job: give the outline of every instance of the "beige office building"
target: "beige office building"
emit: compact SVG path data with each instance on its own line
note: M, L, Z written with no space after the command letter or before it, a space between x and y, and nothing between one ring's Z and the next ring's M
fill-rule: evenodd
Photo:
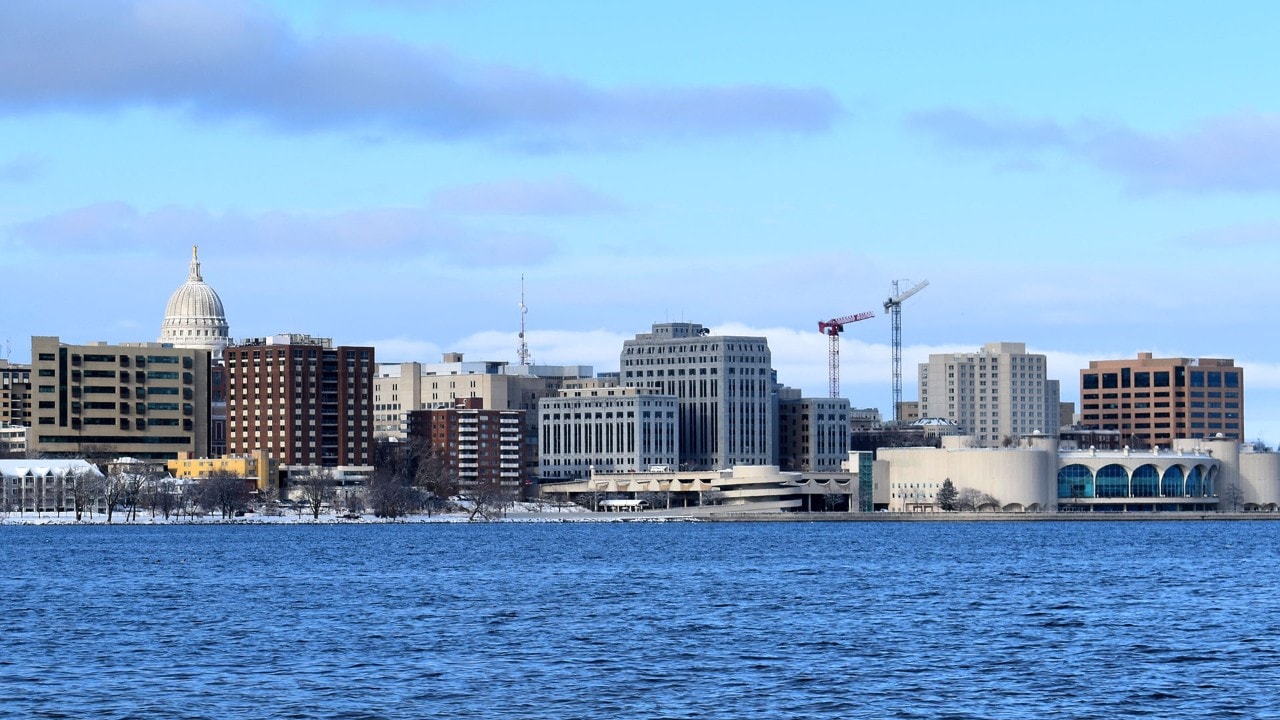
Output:
M31 452L56 457L82 457L89 451L149 460L173 460L185 452L200 457L208 454L210 399L210 351L196 348L176 348L157 343L67 345L57 337L32 337L33 420L30 447Z
M1058 428L1059 384L1047 377L1047 361L1045 355L1027 353L1024 343L997 342L985 344L979 352L930 355L929 363L919 364L920 417L945 419L957 425L961 434L971 436L977 445L989 447L1013 442L1020 437L1036 433L1056 435Z
M1088 368L1081 371L1081 426L1118 431L1123 442L1130 445L1169 447L1173 440L1183 438L1211 438L1218 435L1239 441L1244 440L1244 372L1230 359L1154 358L1150 352L1142 352L1136 359L1091 361Z

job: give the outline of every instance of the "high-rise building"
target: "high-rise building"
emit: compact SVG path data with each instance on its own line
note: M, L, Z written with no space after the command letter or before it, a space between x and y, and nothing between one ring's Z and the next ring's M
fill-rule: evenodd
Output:
M604 386L560 390L558 397L541 399L539 406L540 452L541 478L556 480L585 477L593 470L600 472L642 472L654 467L676 469L680 456L676 397L636 387L627 388Z
M1059 399L1058 383L1047 378L1047 360L1044 354L1027 353L1024 343L998 342L985 344L979 352L930 355L929 362L919 364L920 412L921 418L942 418L958 426L961 434L971 436L980 446L995 446L1011 443L1021 436L1037 433L1055 435L1058 429L1057 411Z
M458 479L461 490L480 485L496 483L515 495L519 494L523 478L523 410L483 409L481 399L457 400L455 407L412 411L409 415L410 437L426 441L443 454L449 469Z
M93 452L151 460L175 459L183 452L204 457L208 452L210 352L204 349L176 348L157 343L67 345L55 337L32 337L34 417L30 451L51 456L80 456Z
M1241 441L1245 438L1243 368L1236 367L1233 359L1153 358L1152 353L1142 351L1136 359L1090 361L1088 368L1080 371L1081 403L1081 423L1083 427L1118 431L1125 444L1170 447L1174 438L1212 438L1218 434Z
M295 333L247 340L225 349L228 395L228 453L249 454L264 449L285 465L364 466L372 463L374 347L334 346L331 340Z
M619 359L622 386L644 388L678 398L681 467L695 470L725 469L738 465L777 465L777 397L767 338L749 336L714 336L700 324L679 322L654 324L651 332L638 334L625 342Z
M784 390L779 403L779 464L782 471L838 472L848 459L851 433L850 402L842 398L805 398L796 390L789 393Z
M30 394L31 390L31 365L11 364L8 360L0 359L0 426L9 425L28 425L31 406Z

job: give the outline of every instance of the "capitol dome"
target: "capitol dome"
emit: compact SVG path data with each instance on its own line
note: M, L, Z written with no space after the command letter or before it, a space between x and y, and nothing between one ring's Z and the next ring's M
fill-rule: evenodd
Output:
M175 290L168 301L159 341L181 348L209 349L215 357L221 357L222 351L229 343L229 329L222 302L217 293L203 281L198 258L198 247L194 246L187 281Z

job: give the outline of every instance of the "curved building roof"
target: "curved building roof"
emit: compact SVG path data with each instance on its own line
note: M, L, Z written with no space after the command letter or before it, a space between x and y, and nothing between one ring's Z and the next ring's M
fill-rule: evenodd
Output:
M229 329L222 301L214 289L204 282L198 257L198 246L194 246L187 281L177 288L168 301L159 341L176 347L206 349L219 356L229 343Z

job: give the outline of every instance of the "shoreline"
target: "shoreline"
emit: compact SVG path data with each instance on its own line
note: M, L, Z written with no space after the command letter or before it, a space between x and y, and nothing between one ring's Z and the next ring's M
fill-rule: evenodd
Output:
M60 516L0 516L0 526L176 526L211 525L362 525L536 523L657 523L677 522L746 523L846 522L893 523L1081 522L1220 521L1280 521L1280 513L1136 512L1114 513L1010 513L978 512L894 513L886 512L864 513L751 513L711 515L681 514L665 511L647 513L541 512L520 511L508 513L501 518L470 520L466 514L411 515L393 519L382 519L369 515L352 520L334 515L322 515L318 520L307 516L268 516L172 518L149 517L131 521L115 519L109 524L102 515L76 521L74 517Z

